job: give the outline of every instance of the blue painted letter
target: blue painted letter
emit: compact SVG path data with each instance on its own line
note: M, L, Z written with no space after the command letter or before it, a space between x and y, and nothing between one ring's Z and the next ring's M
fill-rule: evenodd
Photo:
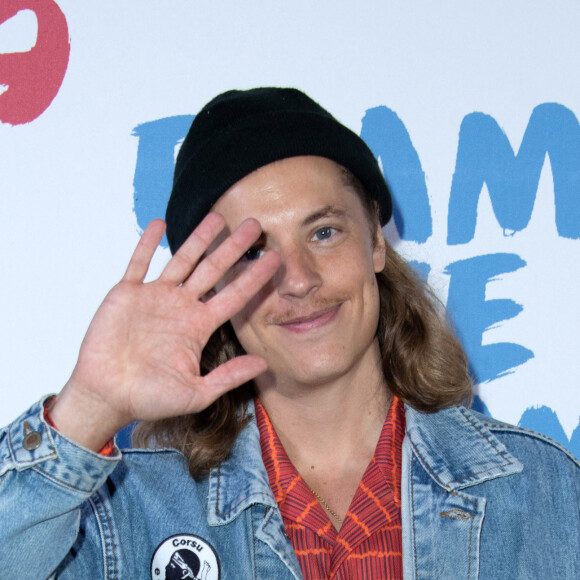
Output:
M448 307L453 317L458 335L467 353L473 375L477 382L488 381L509 373L513 368L522 364L534 356L533 352L519 345L511 343L482 344L482 336L485 331L501 321L515 317L522 309L520 305L509 299L485 300L485 290L487 282L500 274L514 271L524 266L525 262L515 254L500 253L474 257L452 263L444 270L450 277Z
M408 132L397 114L383 105L367 111L362 121L361 136L381 162L386 179L393 198L393 213L396 226L401 239L423 243L432 235L432 217L425 179L418 155L412 143Z
M553 175L557 230L560 236L573 239L580 239L580 126L574 114L564 106L553 103L539 105L534 109L517 155L515 155L507 137L492 117L479 113L472 113L464 118L460 130L456 166L451 187L448 218L448 244L465 244L474 238L478 201L484 183L486 183L495 215L501 227L511 233L519 232L528 225L533 209L540 175L547 152L550 159Z
M173 174L175 163L174 158L175 148L179 141L184 138L194 117L187 115L183 115L159 119L139 125L135 128L133 134L139 137L134 184L134 209L139 227L142 231L153 218L164 218L167 204L171 190ZM165 237L161 246L168 247Z

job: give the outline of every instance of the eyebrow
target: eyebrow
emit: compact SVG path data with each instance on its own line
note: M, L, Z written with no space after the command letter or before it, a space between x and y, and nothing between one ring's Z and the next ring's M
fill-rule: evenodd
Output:
M311 224L321 219L329 217L345 217L347 214L346 210L337 208L331 205L327 205L309 215L303 220L302 224L306 226Z

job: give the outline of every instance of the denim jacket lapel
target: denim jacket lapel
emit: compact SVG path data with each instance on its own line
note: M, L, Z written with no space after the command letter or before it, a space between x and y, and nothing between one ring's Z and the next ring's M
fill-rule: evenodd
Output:
M282 561L285 570L295 579L303 578L292 547L284 531L284 524L269 484L268 476L262 459L258 428L254 416L235 442L230 458L210 473L208 493L208 523L212 526L222 526L230 524L239 517L245 517L252 528L252 534L256 541L253 548L254 556L254 568L258 577L271 577ZM254 407L250 404L247 412L254 415ZM280 579L287 577L279 572L275 576ZM260 566L264 569L260 576Z
M452 408L432 414L425 414L406 408L407 432L403 447L402 493L403 547L405 577L414 579L439 577L478 579L480 537L485 512L486 498L475 495L468 489L495 478L508 476L523 471L523 466L471 411L461 408Z

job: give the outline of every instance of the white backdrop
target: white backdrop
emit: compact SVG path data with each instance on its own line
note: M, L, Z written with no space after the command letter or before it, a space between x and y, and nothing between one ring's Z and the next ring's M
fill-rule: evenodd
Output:
M580 237L580 84L577 73L579 3L572 1L397 1L303 0L269 1L199 0L147 1L3 0L0 9L0 228L2 234L0 302L1 424L5 424L44 393L58 391L68 377L90 318L108 289L120 278L145 221L161 213L173 153L184 127L205 102L223 90L268 85L295 86L307 92L368 141L383 165L397 202L402 221L387 228L388 237L428 278L452 311L476 373L483 382L477 388L476 406L502 419L545 431L580 456L580 411L578 329L580 325L579 283ZM159 250L155 269L168 259L168 250Z

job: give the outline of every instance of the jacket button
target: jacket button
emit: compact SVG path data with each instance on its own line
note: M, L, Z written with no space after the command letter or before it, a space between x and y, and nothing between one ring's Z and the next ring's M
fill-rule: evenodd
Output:
M36 449L41 445L42 439L42 434L37 431L29 431L25 436L23 440L23 447L28 451L32 451Z

